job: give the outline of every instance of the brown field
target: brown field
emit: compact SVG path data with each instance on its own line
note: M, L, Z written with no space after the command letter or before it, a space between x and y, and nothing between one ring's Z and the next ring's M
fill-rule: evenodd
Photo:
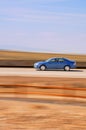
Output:
M86 94L86 79L70 78L57 78L29 77L19 77L13 76L15 77L2 76L4 77L0 77L0 126L0 130L51 130L86 130L86 96L85 98L81 98L56 96L56 94L63 94L76 95L80 95L85 96ZM22 92L27 93L29 92L29 94L20 95L19 93L24 93ZM14 92L14 94L7 94L10 92ZM51 96L50 93L54 93ZM19 85L21 86L19 88L18 84ZM62 88L60 89L57 88ZM46 94L47 91L47 96Z
M56 53L58 54L52 53L44 53L30 52L24 52L10 51L0 51L0 60L43 60L53 57L64 57L72 59L78 61L79 62L83 61L81 62L86 62L86 55L82 55L70 54L60 54Z
M56 53L58 54L50 53L42 53L28 52L24 52L8 51L0 51L0 66L4 67L4 66L8 67L6 66L10 67L8 66L13 67L11 66L16 67L33 67L33 64L38 61L43 60L45 60L52 57L63 57L71 59L76 61L77 63L77 67L80 68L86 68L86 55L81 55L69 54L71 55L67 54L60 54Z

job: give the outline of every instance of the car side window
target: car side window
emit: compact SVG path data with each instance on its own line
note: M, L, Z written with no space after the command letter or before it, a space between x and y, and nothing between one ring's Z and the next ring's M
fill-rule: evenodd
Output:
M51 59L50 63L51 62L56 62L56 59Z

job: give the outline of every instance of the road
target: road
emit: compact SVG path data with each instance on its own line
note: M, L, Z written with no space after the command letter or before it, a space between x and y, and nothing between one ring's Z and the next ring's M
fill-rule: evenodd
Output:
M60 70L48 71L38 71L32 68L0 68L0 76L29 76L34 77L32 76L37 77L62 77L77 78L86 78L86 69L80 69L72 70L67 72L67 71Z

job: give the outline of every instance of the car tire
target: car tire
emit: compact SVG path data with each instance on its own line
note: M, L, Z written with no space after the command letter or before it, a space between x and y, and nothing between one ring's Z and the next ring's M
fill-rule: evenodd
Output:
M70 66L68 65L67 64L64 68L65 71L70 71Z
M46 66L45 65L41 65L40 68L41 71L45 71L46 70Z

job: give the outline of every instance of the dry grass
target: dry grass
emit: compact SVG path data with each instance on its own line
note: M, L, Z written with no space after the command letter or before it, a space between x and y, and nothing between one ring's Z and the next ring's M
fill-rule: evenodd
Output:
M29 52L24 52L10 51L0 51L0 60L43 60L53 57L64 57L69 58L75 60L79 62L86 62L86 55L82 55L68 54L60 54L56 53L58 54L52 53L43 53Z

